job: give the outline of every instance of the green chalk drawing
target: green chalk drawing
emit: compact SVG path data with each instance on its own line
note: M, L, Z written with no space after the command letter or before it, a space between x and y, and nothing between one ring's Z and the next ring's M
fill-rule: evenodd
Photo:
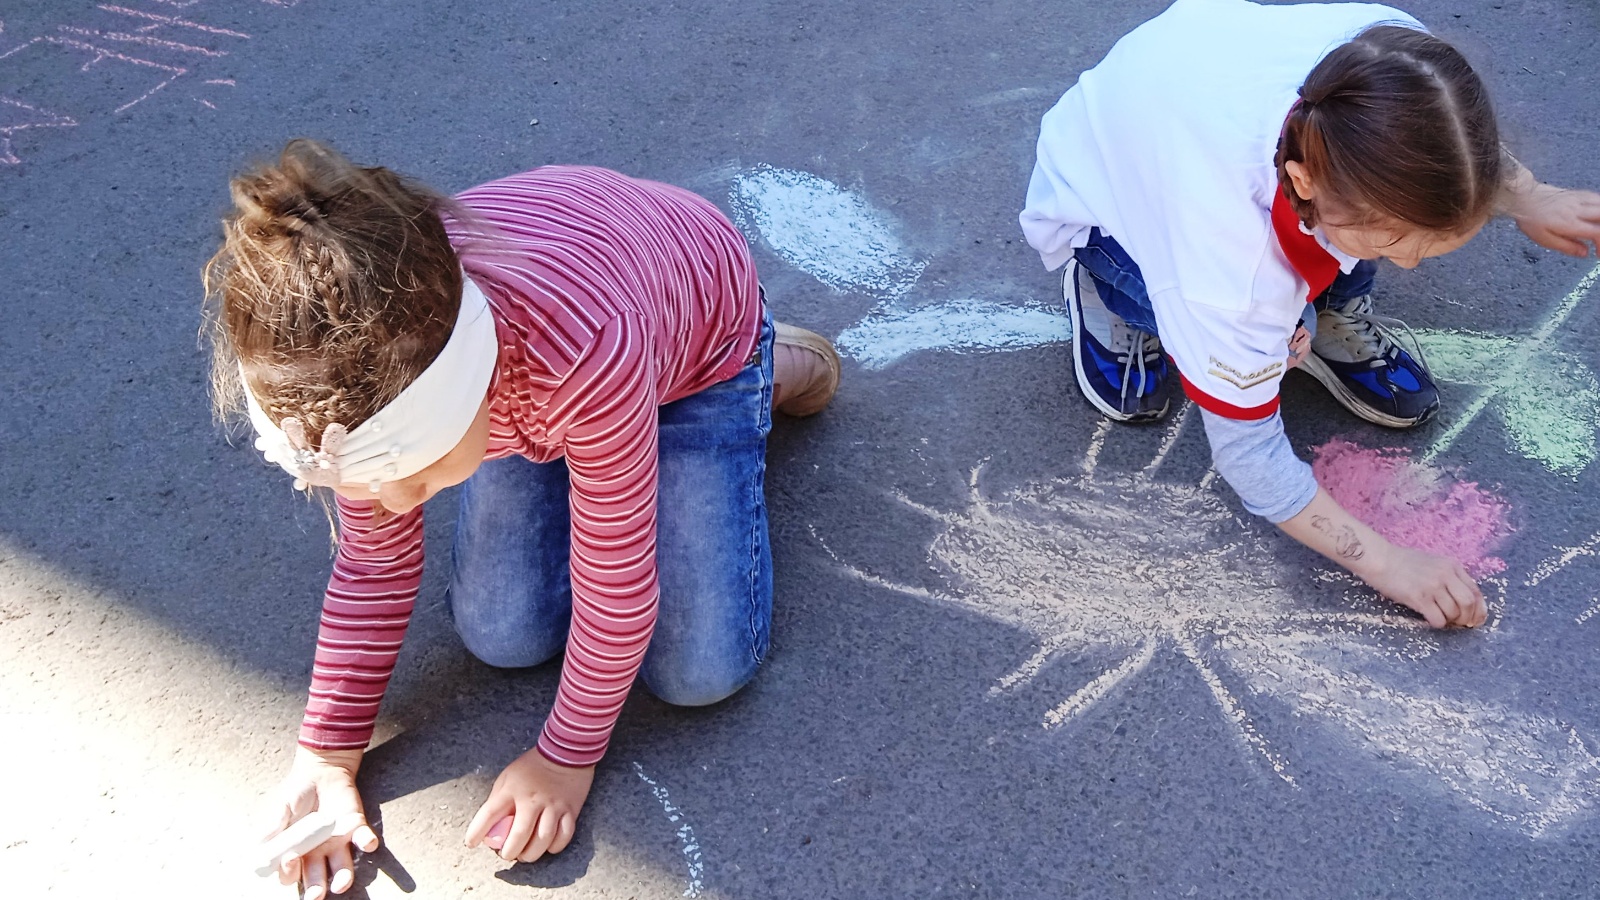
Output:
M1593 370L1574 354L1555 347L1552 338L1600 279L1600 265L1589 272L1532 334L1522 338L1493 336L1466 331L1422 330L1418 332L1434 375L1440 381L1480 388L1471 401L1421 458L1428 463L1452 446L1459 436L1489 408L1497 412L1516 451L1545 465L1552 472L1574 478L1597 458L1596 434L1600 429L1600 381Z

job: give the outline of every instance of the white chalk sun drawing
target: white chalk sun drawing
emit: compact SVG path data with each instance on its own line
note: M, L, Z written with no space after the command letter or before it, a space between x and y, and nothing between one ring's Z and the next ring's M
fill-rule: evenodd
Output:
M946 586L926 588L878 575L836 553L819 533L816 538L849 577L899 594L981 614L1029 633L1038 648L989 688L990 697L1022 693L1058 658L1107 649L1115 660L1069 695L1040 702L1040 723L1047 731L1068 726L1160 660L1175 660L1191 669L1214 699L1223 720L1244 747L1287 785L1297 786L1301 774L1250 712L1256 703L1278 703L1394 768L1430 777L1485 813L1537 837L1573 819L1600 797L1600 761L1576 729L1550 718L1522 713L1485 701L1431 695L1388 686L1374 673L1397 660L1415 662L1435 652L1438 636L1341 572L1321 571L1314 577L1342 595L1333 603L1307 600L1316 590L1274 555L1224 501L1211 474L1196 484L1175 483L1155 477L1184 428L1182 412L1167 429L1150 465L1137 472L1108 472L1097 463L1110 423L1095 432L1080 475L1027 485L992 497L983 490L981 464L971 469L968 504L954 511L935 509L894 492L899 504L941 526L927 553ZM1492 619L1481 631L1495 632L1505 583L1490 580ZM1161 548L1145 558L1108 533Z
M1058 658L1108 650L1113 661L1071 693L1040 704L1039 722L1047 731L1069 727L1150 667L1172 660L1189 667L1209 692L1238 742L1289 786L1304 776L1258 723L1274 704L1362 752L1377 765L1426 777L1484 813L1536 837L1578 819L1600 800L1600 760L1578 729L1549 716L1521 712L1493 702L1391 687L1380 674L1403 663L1395 678L1411 684L1424 680L1417 666L1440 646L1440 637L1342 571L1318 570L1311 580L1278 560L1255 532L1262 526L1235 517L1210 473L1194 485L1156 477L1183 430L1181 412L1164 433L1149 465L1137 472L1106 472L1097 463L1112 426L1103 422L1090 441L1081 473L989 496L982 488L982 464L971 469L967 505L957 510L934 509L893 491L900 505L940 527L926 554L944 583L930 588L879 575L835 552L820 533L812 533L848 577L895 593L972 612L1019 629L1033 638L1037 649L989 688L990 697L1025 694ZM995 302L966 295L917 304L926 257L899 241L900 225L869 201L812 174L761 166L735 176L730 200L743 226L753 226L778 257L836 291L872 299L872 308L836 338L840 351L868 370L883 369L917 353L1010 352L1067 341L1066 317L1052 306ZM1577 472L1592 458L1582 440L1531 442L1520 395L1475 369L1460 376L1489 384L1421 460L1426 465L1486 409L1500 410L1529 455L1557 470ZM1574 560L1600 553L1599 535L1536 566L1525 586L1554 577ZM1600 277L1596 267L1536 330L1532 344L1561 324ZM1493 640L1506 588L1504 579L1487 579L1492 615L1478 639ZM1523 344L1507 341L1493 348L1518 366L1525 364ZM1600 615L1598 599L1576 618L1579 625ZM1159 556L1133 553L1132 541L1160 548Z

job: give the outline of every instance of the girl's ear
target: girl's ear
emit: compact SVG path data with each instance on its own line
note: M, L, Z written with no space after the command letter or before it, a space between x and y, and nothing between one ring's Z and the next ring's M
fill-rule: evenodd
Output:
M1303 200L1308 201L1314 200L1316 195L1316 189L1306 168L1301 162L1294 160L1289 160L1284 163L1284 167L1296 194Z

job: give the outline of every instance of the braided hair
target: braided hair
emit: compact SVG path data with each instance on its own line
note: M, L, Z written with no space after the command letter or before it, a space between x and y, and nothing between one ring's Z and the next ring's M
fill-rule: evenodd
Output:
M233 210L223 221L223 244L205 268L207 329L213 346L213 400L219 419L235 418L248 388L275 423L292 415L300 420L313 447L335 421L353 430L396 396L430 364L450 337L462 290L460 266L441 217L455 209L448 199L385 168L357 167L329 146L299 138L287 144L276 163L261 165L231 180ZM240 382L241 367L250 384Z
M1503 157L1495 115L1485 85L1463 56L1452 46L1426 32L1403 26L1378 24L1331 52L1309 74L1285 123L1275 159L1281 188L1301 219L1309 225L1332 220L1348 226L1395 222L1442 234L1463 234L1490 216L1502 177ZM1284 164L1292 160L1301 163L1319 189L1316 201L1301 198L1294 190Z

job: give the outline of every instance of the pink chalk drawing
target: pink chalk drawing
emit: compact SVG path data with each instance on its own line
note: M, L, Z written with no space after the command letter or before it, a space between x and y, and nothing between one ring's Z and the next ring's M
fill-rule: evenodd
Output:
M814 528L813 535L845 576L876 589L991 619L1029 635L1036 649L989 687L991 699L1034 690L1054 668L1096 658L1098 670L1065 696L1045 699L1037 722L1048 732L1063 729L1111 702L1118 689L1155 667L1168 685L1173 666L1191 672L1242 749L1293 789L1307 776L1284 749L1298 742L1336 740L1378 769L1441 787L1474 808L1533 837L1554 833L1600 803L1600 763L1590 739L1556 717L1424 687L1394 687L1391 681L1413 682L1417 666L1448 666L1447 640L1340 570L1319 570L1308 580L1298 564L1280 560L1260 524L1235 515L1212 472L1193 483L1161 477L1194 407L1186 404L1160 436L1147 465L1133 471L1111 471L1099 460L1115 426L1106 421L1095 430L1077 476L1039 480L996 495L981 487L983 464L970 471L967 504L955 509L934 508L892 491L893 500L935 526L923 571L890 578L844 557ZM1343 441L1319 449L1323 475L1361 512L1397 511L1423 526L1465 518L1432 547L1463 559L1480 574L1505 568L1491 552L1509 530L1510 505L1490 493L1393 451L1368 451ZM1492 615L1473 639L1496 640L1504 612L1506 581L1494 574L1482 580ZM1261 718L1266 709L1289 710L1293 729ZM1384 506L1374 493L1380 486L1397 493L1396 508ZM1149 441L1132 429L1117 429L1119 441Z
M163 12L112 3L97 4L92 12L102 21L64 23L13 44L0 44L0 62L21 59L22 53L55 50L67 52L78 73L122 70L129 74L114 76L113 83L137 78L130 100L125 92L108 103L105 95L107 82L71 79L35 89L72 97L70 101L46 103L15 97L7 101L11 106L32 111L48 118L3 126L10 131L0 130L0 164L15 165L22 161L9 136L23 128L68 127L101 115L122 115L157 96L182 78L197 75L206 66L232 54L234 42L252 39L250 33L200 22L187 11L205 0L146 0L168 8ZM237 86L234 78L199 78L211 96L193 96L199 105L216 111L217 88ZM47 107L58 109L68 106L70 114L41 112ZM296 3L261 0L271 6L288 7ZM5 23L0 21L0 36L6 33Z
M23 161L12 151L11 138L13 134L31 129L75 127L78 123L71 118L46 111L11 98L0 96L0 164L17 165Z
M1369 449L1345 439L1336 439L1313 449L1313 470L1319 483L1345 508L1391 542L1457 559L1476 579L1505 571L1505 560L1490 554L1512 531L1508 503L1474 482L1455 481L1437 467L1412 459L1409 448Z

